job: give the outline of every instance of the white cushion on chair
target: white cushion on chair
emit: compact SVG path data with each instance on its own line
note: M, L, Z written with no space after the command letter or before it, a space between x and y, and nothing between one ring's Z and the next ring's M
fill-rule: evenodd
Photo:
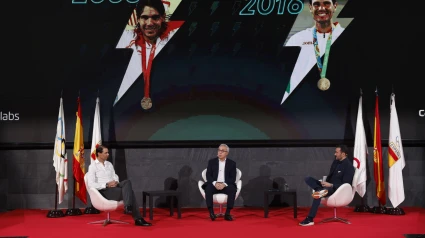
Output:
M218 204L226 204L228 195L224 194L214 194L213 197L213 203ZM240 193L242 186L242 181L240 180L242 173L237 167L236 181L237 189L235 200L237 199ZM206 181L207 183L206 177L206 173L207 169L204 169L202 173L202 177L204 181L200 180L199 182L198 180L198 186L202 196L203 196L205 200L205 192L203 188L202 190L202 186Z
M92 205L97 209L101 211L113 211L120 207L121 207L125 206L122 200L120 201L108 200L100 194L100 193L97 189L88 187L88 184L87 173L84 177L86 187L89 194Z

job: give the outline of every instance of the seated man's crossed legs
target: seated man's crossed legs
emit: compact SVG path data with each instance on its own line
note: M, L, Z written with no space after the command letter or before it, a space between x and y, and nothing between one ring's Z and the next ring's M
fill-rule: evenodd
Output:
M316 215L321 202L322 197L327 197L333 194L335 189L327 187L323 187L321 181L311 177L307 177L306 176L305 181L308 186L314 190L313 194L312 192L312 197L314 198L311 209L310 210L308 215L303 221L299 223L299 225L304 226L309 226L314 225L314 221L313 220Z
M132 214L133 218L135 221L135 225L142 226L151 226L151 223L146 222L142 217L140 213L139 207L136 200L134 192L132 188L131 181L129 180L124 180L119 183L116 187L107 188L99 191L104 197L110 200L120 201L123 200L125 207L124 213L128 214Z

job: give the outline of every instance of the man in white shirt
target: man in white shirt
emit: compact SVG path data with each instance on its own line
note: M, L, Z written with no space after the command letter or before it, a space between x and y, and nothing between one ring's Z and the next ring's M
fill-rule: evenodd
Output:
M134 192L132 188L130 180L125 180L120 182L118 176L115 172L113 165L107 160L109 156L109 151L107 147L101 145L96 148L96 159L90 166L87 174L88 178L88 184L89 188L95 188L106 198L110 200L114 200L118 201L123 200L125 207L125 213L131 213L135 221L135 226L151 226L151 223L146 222L142 217L140 213L139 207L136 200Z
M204 185L206 202L210 215L211 220L213 221L217 218L213 210L213 195L219 193L223 193L228 195L226 212L224 218L224 219L228 221L232 221L233 219L230 214L230 212L233 207L237 189L235 181L236 179L236 164L233 160L226 158L229 152L229 148L226 144L219 145L217 158L209 160L206 175L207 182Z
M285 46L300 46L301 50L293 70L291 77L284 94L281 104L286 100L293 91L301 82L308 73L309 73L313 66L317 64L317 60L314 47L314 42L313 31L316 30L317 44L320 57L324 56L326 49L327 42L332 31L332 35L330 40L330 44L333 44L345 29L337 22L333 22L332 18L337 6L337 0L309 0L310 4L309 6L314 22L314 26L306 29L295 34L289 39ZM316 66L316 70L320 73L320 72ZM324 67L323 71L327 71ZM321 62L323 65L323 60ZM318 75L318 80L320 79Z

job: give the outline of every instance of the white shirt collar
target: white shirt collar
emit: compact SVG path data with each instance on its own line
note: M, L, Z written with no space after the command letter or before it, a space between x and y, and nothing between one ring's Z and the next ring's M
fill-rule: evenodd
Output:
M96 157L95 163L97 164L101 164L101 163ZM109 161L105 160L104 165L107 165L105 164Z

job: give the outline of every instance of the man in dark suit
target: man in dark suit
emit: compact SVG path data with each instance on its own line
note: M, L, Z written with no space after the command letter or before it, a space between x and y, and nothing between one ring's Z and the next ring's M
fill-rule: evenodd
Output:
M348 182L351 186L354 175L355 170L353 164L347 158L348 150L345 145L338 145L335 150L335 159L332 164L330 171L325 181L320 181L311 177L306 177L305 181L307 185L311 187L314 191L312 195L314 199L309 214L299 225L304 226L309 226L314 225L313 219L316 215L322 197L326 197L331 195L343 184Z
M237 189L235 181L236 179L236 162L227 158L229 152L229 148L226 144L219 145L217 158L209 160L206 175L207 182L204 185L206 202L210 215L211 220L214 221L216 218L213 208L213 195L219 193L223 193L228 195L227 202L227 207L224 219L228 221L232 221L233 219L230 212L233 207Z

